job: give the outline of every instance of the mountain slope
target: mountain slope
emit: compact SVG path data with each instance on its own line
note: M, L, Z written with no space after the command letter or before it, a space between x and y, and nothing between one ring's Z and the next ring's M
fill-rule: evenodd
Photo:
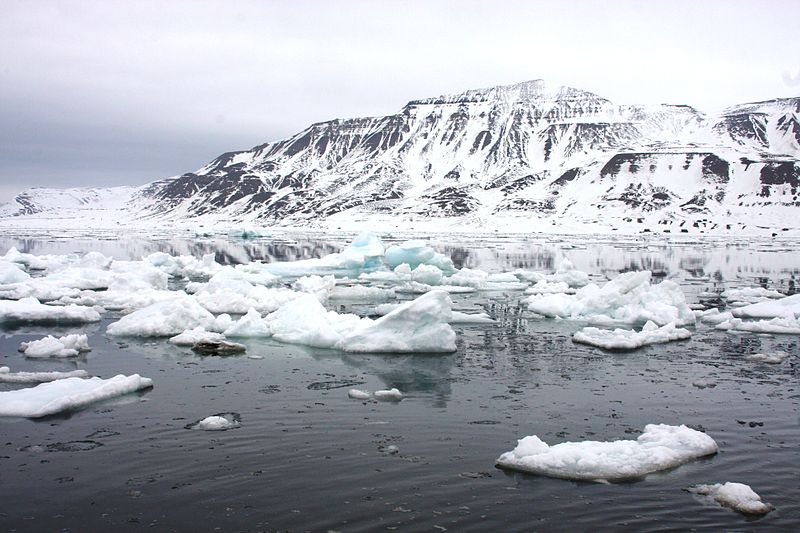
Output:
M114 193L118 217L127 220L278 224L287 225L332 224L356 220L412 221L442 219L473 226L497 225L530 230L575 223L638 231L673 228L694 232L739 225L799 226L797 189L800 171L800 98L773 100L735 106L711 118L691 107L617 105L593 93L568 87L551 88L540 80L408 102L396 115L320 122L287 139L220 156L197 171L125 191L127 200ZM28 191L0 210L0 216L41 214L59 193ZM96 206L110 205L97 195Z

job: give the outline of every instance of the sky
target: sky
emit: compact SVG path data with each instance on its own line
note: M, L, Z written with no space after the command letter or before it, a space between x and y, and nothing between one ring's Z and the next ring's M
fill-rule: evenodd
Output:
M219 154L285 138L316 122L338 118L384 115L396 112L409 100L535 79L592 91L617 103L687 103L709 113L737 103L800 95L800 54L796 43L800 4L797 0L545 1L480 0L330 1L53 1L4 0L0 20L0 203L29 187L82 187L136 185L198 169Z

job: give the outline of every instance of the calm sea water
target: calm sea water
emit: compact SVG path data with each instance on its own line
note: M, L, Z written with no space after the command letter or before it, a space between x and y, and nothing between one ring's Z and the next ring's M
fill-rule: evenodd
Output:
M519 304L521 293L481 293L453 296L457 310L484 309L498 320L494 325L456 326L459 350L453 355L355 355L281 344L270 340L247 340L247 356L206 358L162 341L107 338L104 327L115 318L80 328L27 327L0 330L0 363L16 370L66 370L82 367L97 376L138 373L154 379L154 389L68 415L40 420L0 418L0 529L7 531L404 531L709 530L797 530L800 526L800 394L798 337L723 333L701 326L690 340L624 353L611 353L572 343L571 336L582 324L531 318ZM791 293L800 270L800 254L791 244L767 242L707 243L639 241L495 238L476 241L440 238L434 242L460 265L498 271L518 268L552 270L564 255L599 280L620 271L648 268L660 276L676 276L693 304L701 292L718 292L727 287L761 285ZM647 423L687 424L708 432L720 445L720 454L630 484L580 483L495 470L493 461L525 435L535 434L547 442L635 438ZM222 263L315 257L339 250L345 238L222 239L2 238L0 254L12 245L35 254L98 251L120 258L134 258L159 250L175 253L215 253ZM697 483L745 482L778 508L764 518L753 518L701 502L683 490ZM16 350L20 341L77 331L88 332L91 352L75 361L26 361ZM365 403L347 398L349 387L371 390L396 387L406 394L400 403ZM188 429L195 421L216 413L236 413L242 420L239 428L219 433ZM792 354L781 366L745 361L745 354L779 349ZM365 312L368 306L336 302L347 311ZM691 384L700 379L717 384L701 390Z

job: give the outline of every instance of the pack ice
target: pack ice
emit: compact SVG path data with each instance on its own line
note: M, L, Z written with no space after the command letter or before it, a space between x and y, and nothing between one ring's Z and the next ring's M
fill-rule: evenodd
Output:
M534 474L574 480L622 481L641 478L653 472L670 469L697 458L718 453L718 446L710 436L682 425L649 424L636 441L624 440L605 442L590 441L568 442L550 446L534 435L521 438L514 449L501 455L496 462L498 467Z
M82 408L93 403L152 387L152 380L138 375L125 376L121 374L108 379L71 377L37 385L35 387L11 391L0 392L0 416L11 416L37 418Z

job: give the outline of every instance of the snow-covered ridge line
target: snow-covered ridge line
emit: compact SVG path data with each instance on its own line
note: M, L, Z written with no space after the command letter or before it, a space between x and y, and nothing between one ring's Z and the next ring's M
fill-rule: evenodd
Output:
M129 225L244 223L334 228L354 224L378 224L387 228L428 223L456 228L489 228L513 231L707 233L738 235L749 233L768 234L799 230L800 142L800 97L737 105L711 117L687 105L620 105L587 91L569 87L551 87L540 79L527 82L411 101L395 115L338 120L317 123L287 139L221 155L196 171L137 187L106 189L30 189L0 209L0 228L57 220L57 226L112 227L119 223Z

